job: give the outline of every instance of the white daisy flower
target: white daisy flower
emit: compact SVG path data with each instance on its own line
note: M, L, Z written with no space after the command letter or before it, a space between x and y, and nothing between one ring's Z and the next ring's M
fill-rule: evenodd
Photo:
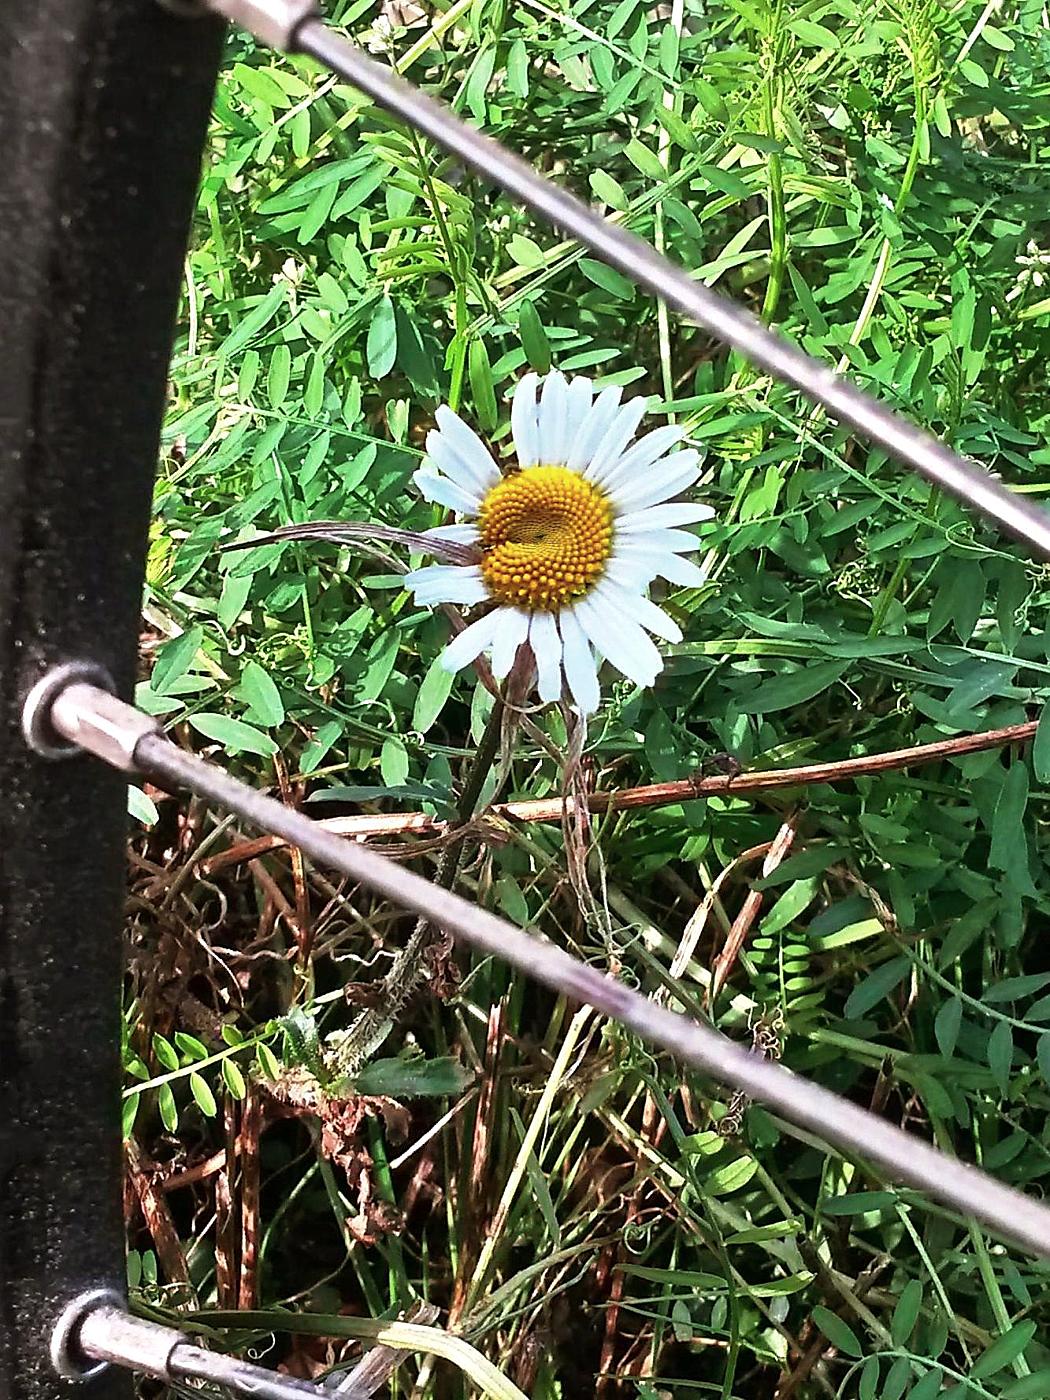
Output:
M545 702L560 699L565 685L582 714L594 711L599 703L598 665L603 657L637 685L651 686L664 663L648 632L675 643L683 637L674 620L646 596L656 576L687 586L704 582L699 568L683 556L698 547L696 537L681 527L713 517L709 506L669 501L698 480L698 453L673 449L683 434L677 427L660 427L631 444L646 409L642 397L621 403L621 389L609 387L595 397L591 380L552 372L541 382L535 374L524 376L514 392L511 417L517 464L502 472L475 433L446 405L437 410L437 428L427 436L427 458L414 477L425 499L447 506L463 520L426 532L429 539L474 548L476 562L428 565L405 576L418 604L494 605L450 642L442 658L446 670L460 670L488 651L496 678L508 676L520 649L527 641L536 664L538 697Z

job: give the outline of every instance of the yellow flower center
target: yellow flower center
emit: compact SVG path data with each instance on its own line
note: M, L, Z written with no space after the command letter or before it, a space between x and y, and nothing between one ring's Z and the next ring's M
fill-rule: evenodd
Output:
M565 466L533 466L512 474L490 489L482 503L478 518L482 552L481 573L492 596L500 603L530 610L557 611L587 591L602 574L612 549L612 509L601 491Z

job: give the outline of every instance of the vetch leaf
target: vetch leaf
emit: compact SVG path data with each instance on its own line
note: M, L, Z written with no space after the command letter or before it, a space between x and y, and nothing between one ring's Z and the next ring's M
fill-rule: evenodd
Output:
M222 1062L222 1074L228 1090L235 1099L240 1100L245 1097L247 1090L245 1078L239 1066L231 1059L227 1059Z
M825 1307L818 1305L812 1310L812 1319L814 1323L829 1341L840 1351L857 1358L863 1356L863 1346L851 1327L840 1317Z
M409 768L409 757L404 743L398 735L390 735L383 741L380 757L380 769L384 783L389 787L398 787L407 780Z
M935 1037L941 1054L950 1059L954 1053L961 1024L963 1009L962 1001L957 997L953 997L943 1003L936 1016L934 1026Z
M1001 1020L996 1024L988 1040L987 1056L989 1067L1003 1097L1008 1096L1013 1056L1013 1030L1010 1024Z
M439 717L451 691L455 677L441 665L441 658L437 657L431 664L421 684L415 700L411 727L420 734L426 734Z
M276 410L281 407L286 397L290 379L291 359L291 349L285 344L279 344L274 348L270 359L267 378L267 395L271 408Z
M895 1346L903 1348L907 1343L915 1327L922 1304L923 1286L919 1280L913 1279L908 1282L902 1290L891 1319L890 1328L892 1340Z
M847 663L839 661L813 663L796 671L780 675L763 682L754 690L739 699L739 707L743 712L767 714L801 705L816 697L838 680L847 668Z
M877 968L855 986L846 1003L844 1013L847 1019L857 1019L863 1016L894 990L908 975L911 969L911 962L905 955L893 959Z
M204 629L196 625L158 648L150 681L151 689L158 695L169 694L171 686L187 672L203 641Z
M1029 1319L1015 1324L993 1342L981 1355L970 1370L970 1378L977 1380L991 1376L1004 1369L1020 1356L1032 1340L1037 1330L1038 1322Z
M127 808L129 815L149 828L155 825L159 819L159 813L155 803L143 790L133 784L129 784L127 791Z
M198 1072L194 1071L189 1077L191 1093L198 1106L207 1118L213 1118L217 1113L217 1104L213 1093L206 1081Z
M235 693L249 705L248 715L250 719L269 727L274 727L283 723L285 716L284 706L276 685L262 666L254 661L247 661L240 682Z
M395 308L390 295L384 295L376 307L368 332L366 347L367 360L370 374L377 379L384 379L393 367L397 353L397 324Z
M1050 702L1044 704L1034 738L1032 749L1032 759L1035 775L1041 783L1050 782Z
M763 935L775 934L797 919L813 900L819 885L819 879L815 876L794 881L776 902L768 914L761 922L760 931Z
M551 353L548 340L538 313L532 301L527 298L522 301L519 310L518 329L524 351L532 368L539 374L546 374L551 366Z
M217 712L202 712L189 717L190 725L207 738L222 744L231 753L247 752L269 757L277 751L277 745L270 737L247 723Z
M173 1134L178 1128L178 1111L170 1084L164 1083L158 1087L158 1110L163 1125L166 1131Z

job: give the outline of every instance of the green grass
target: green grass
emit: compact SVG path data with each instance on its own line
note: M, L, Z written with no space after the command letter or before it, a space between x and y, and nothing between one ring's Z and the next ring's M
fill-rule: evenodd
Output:
M687 776L720 750L749 767L853 757L1037 717L1050 689L1046 570L719 347L310 65L282 59L231 38L186 270L144 614L148 668L139 699L188 742L319 815L453 809L492 702L468 671L450 683L436 667L448 621L414 607L398 583L405 557L299 544L219 555L218 539L320 517L424 528L436 518L409 483L437 403L451 402L500 448L507 442L509 392L522 371L557 364L642 393L707 453L703 492L719 516L699 537L708 586L665 599L686 633L652 692L610 682L586 744L592 781L607 789ZM165 1175L226 1156L163 1199L168 1231L131 1216L132 1272L143 1305L198 1310L200 1325L307 1375L423 1298L463 1340L412 1351L394 1384L428 1394L628 1395L1041 1397L1048 1389L1046 1268L747 1107L737 1138L715 1132L729 1095L494 963L442 954L371 1060L347 1079L338 1044L412 927L399 913L276 852L208 873L207 861L240 838L218 815L141 794L131 926L127 1125ZM373 34L408 75L782 331L1039 500L1049 490L1050 34L1042 5L672 4L471 0L383 37L370 4L330 6L355 35ZM626 812L595 819L587 900L574 893L559 827L509 824L470 844L457 889L687 1011L703 1009L714 957L750 888L765 901L711 1018L740 1040L758 1015L778 1021L784 1062L1025 1189L1044 1191L1050 1162L1050 964L1045 951L1050 727L1030 750L995 751L843 785ZM533 731L523 733L508 778L512 797L556 796L562 775ZM792 812L799 823L789 860L762 882L761 852ZM260 1231L238 1296L238 1238L258 1174ZM442 853L424 838L380 838L433 877ZM552 713L533 716L558 752L566 735Z

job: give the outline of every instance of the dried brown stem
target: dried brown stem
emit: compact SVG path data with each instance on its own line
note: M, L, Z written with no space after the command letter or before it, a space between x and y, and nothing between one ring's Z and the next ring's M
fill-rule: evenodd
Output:
M713 1005L733 969L742 947L763 903L763 891L751 889L735 919L721 951L715 960L709 994L709 1003ZM769 847L761 868L762 877L766 878L776 870L789 853L796 834L798 817L794 812L786 819Z
M1029 722L879 754L844 760L779 769L683 779L609 792L590 793L587 805L591 812L619 811L667 805L709 796L741 796L770 790L851 781L858 777L889 772L1027 741L1033 737L1038 722ZM333 833L355 838L394 834L433 834L442 832L446 824L422 812L366 814L322 820L316 824ZM519 822L561 822L566 806L557 798L494 804L489 816ZM209 875L286 845L280 837L264 836L235 845L200 864L202 873Z

